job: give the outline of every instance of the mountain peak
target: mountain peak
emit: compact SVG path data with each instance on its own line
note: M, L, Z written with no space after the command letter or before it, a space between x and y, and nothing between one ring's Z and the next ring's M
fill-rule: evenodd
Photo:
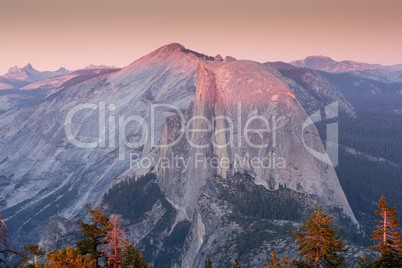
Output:
M166 45L159 48L146 55L127 66L114 75L116 77L129 77L134 72L140 68L144 68L148 69L157 66L170 66L170 71L179 73L186 72L190 70L195 71L197 67L200 60L208 60L213 61L215 57L210 57L206 55L187 49L182 45L178 43L172 43L167 45Z
M177 49L175 48L181 48L179 49L184 48L185 48L184 46L179 43L170 43L170 44L163 46L166 47L173 48Z
M307 68L316 69L320 69L324 67L322 66L327 66L336 64L336 62L329 57L320 55L312 55L314 56L309 56L304 59L299 60L291 62L289 63L297 67Z
M324 56L310 56L303 59L291 62L289 63L297 67L307 68L322 71L333 73L351 72L358 71L384 72L387 70L380 69L367 63L357 62L349 60L340 61L340 62L334 60L328 57Z
M83 68L77 70L89 70L106 69L117 69L117 67L112 65L111 66L105 65L98 65L90 64L90 65ZM62 66L63 70L66 70L63 68Z
M39 71L33 68L32 64L28 63L25 67L21 68L17 67L19 66L10 67L8 73L3 76L4 77L9 79L18 80L23 80L29 82L33 82L41 80L68 73L69 71L62 67L58 71L52 72L54 71Z
M178 43L172 43L161 47L156 50L158 52L171 53L178 50L182 50L186 48L182 45Z
M319 55L314 55L306 57L306 59L311 59L309 60L313 59L317 59L324 60L334 61L333 59L327 56Z
M226 56L224 60L226 62L230 62L237 61L237 59L233 57L229 56Z
M214 60L218 62L222 62L223 60L222 56L219 54L217 54L214 59Z
M178 43L173 43L166 45L159 48L153 52L152 52L148 55L156 55L166 57L174 53L181 53L192 54L197 57L203 60L207 60L214 61L216 57L213 57L188 49L184 46ZM219 54L217 56L221 57Z
M29 63L24 67L21 69L26 69L33 70L34 69L32 65Z
M19 70L21 69L16 65L11 67L8 69L7 75L8 74L13 73L18 71Z
M9 68L8 72L3 76L6 78L17 80L26 80L28 77L26 73L16 65L17 66L11 67Z

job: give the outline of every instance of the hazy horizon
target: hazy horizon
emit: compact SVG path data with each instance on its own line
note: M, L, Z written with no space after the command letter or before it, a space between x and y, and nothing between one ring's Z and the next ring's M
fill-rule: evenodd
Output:
M113 1L101 0L73 1L27 0L0 0L0 28L4 38L0 44L0 75L5 74L9 68L16 65L23 67L30 62L36 70L56 70L62 67L72 70L84 67L91 64L123 67L163 45L176 42L192 50L212 56L219 54L225 56L229 55L239 59L248 59L261 62L298 60L313 55L325 55L337 61L349 60L386 65L402 64L402 55L400 47L402 40L402 34L399 28L402 23L402 18L399 13L402 8L402 1L392 0L379 1L371 0L356 0L352 2L344 0L333 2L318 0L296 1L229 0L214 1L189 1L179 0L165 1L119 0Z

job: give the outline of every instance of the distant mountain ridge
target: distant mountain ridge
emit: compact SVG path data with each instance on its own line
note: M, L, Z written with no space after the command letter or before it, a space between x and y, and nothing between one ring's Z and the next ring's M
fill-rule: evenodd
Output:
M348 60L341 61L339 62L335 61L329 57L323 56L310 56L303 59L290 62L293 65L297 67L301 67L333 73L338 73L354 71L369 71L388 72L382 68L379 68L366 63L359 62Z
M402 82L402 71L398 68L401 68L401 65L396 65L388 67L377 65L373 65L366 63L353 61L349 60L339 61L339 62L334 60L329 57L323 56L310 56L303 59L290 62L293 66L298 67L305 68L332 73L345 73L349 72L359 77L372 79L377 80L383 82Z
M115 66L101 65L97 65L91 64L83 68L80 68L74 71L68 70L66 68L62 67L55 71L37 71L30 63L25 66L26 67L20 68L17 66L10 67L7 73L0 77L0 79L7 81L11 84L17 81L22 81L27 83L31 83L51 78L58 76L61 76L73 73L73 72L89 70L115 69L119 69ZM14 88L10 84L6 89Z
M9 68L8 72L2 77L15 80L20 80L29 81L33 82L49 78L56 76L68 74L71 71L69 71L62 67L56 71L52 72L53 71L43 71L43 72L35 70L31 64L27 64L24 68L20 68L16 66Z
M372 66L379 68L388 69L386 70L393 71L402 71L402 64L388 65L385 66L380 64L372 64Z
M21 69L16 66L9 69L8 73L0 77L0 113L4 113L11 109L19 107L20 108L31 104L56 91L66 83L70 84L89 79L90 76L95 76L103 73L120 70L114 66L100 65L90 65L84 68L73 71L67 70L62 67L55 71L46 71L42 72L34 69L31 64L29 64Z

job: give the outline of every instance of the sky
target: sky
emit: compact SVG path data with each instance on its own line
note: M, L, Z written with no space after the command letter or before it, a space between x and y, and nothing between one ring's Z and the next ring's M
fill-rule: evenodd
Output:
M91 64L102 64L123 67L163 45L175 42L179 43L192 50L212 56L217 54L262 62L273 61L290 61L300 59L310 55L325 55L337 60L351 60L388 65L402 63L402 0L396 0L252 0L59 0L0 0L0 75L6 73L9 67L17 65L21 68L30 62L38 70L56 70L62 66L71 70L84 67Z

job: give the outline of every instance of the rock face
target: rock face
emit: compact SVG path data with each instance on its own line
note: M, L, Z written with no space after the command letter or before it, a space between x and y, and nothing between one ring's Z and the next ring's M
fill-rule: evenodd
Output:
M222 62L223 60L222 56L218 54L217 56L216 54L214 61L218 62Z
M135 167L126 174L141 174L149 171L154 172L157 177L157 182L166 199L177 212L171 219L174 223L166 229L166 233L174 232L174 226L186 220L192 223L180 256L176 261L174 267L202 267L205 256L213 256L220 265L228 257L218 249L224 248L236 255L234 237L248 236L253 231L233 220L227 220L231 217L243 217L236 212L242 203L247 203L255 195L261 195L263 200L292 200L297 203L299 211L305 210L317 203L332 211L339 211L355 225L357 222L342 190L333 167L319 161L304 148L302 141L309 147L324 153L324 148L315 127L301 130L307 115L285 82L283 76L277 71L265 65L249 61L235 61L226 63L208 62L200 62L195 99L184 113L184 123L179 115L173 115L167 118L162 130L160 142L161 147L154 150L146 157L163 161L177 157L176 164L155 166L152 171ZM248 257L254 265L262 265L256 260L257 252L248 252ZM138 243L146 252L150 246L146 237ZM156 245L163 248L164 235L160 234L159 240L153 240ZM249 225L259 224L248 218ZM283 215L274 219L291 219ZM247 134L246 129L258 129ZM263 224L278 224L268 220ZM248 189L244 193L241 189Z
M15 67L10 67L7 73L3 77L5 78L17 80L27 80L28 78L27 74L21 70L18 66L13 66Z
M205 179L215 174L224 178L237 172L247 172L255 178L255 182L271 190L275 190L282 186L307 194L321 205L340 208L354 221L354 217L338 181L333 167L318 161L304 147L301 141L304 139L308 146L319 152L324 152L324 148L315 128L302 131L302 127L307 117L305 111L297 102L294 95L280 78L276 70L268 68L258 63L246 61L237 61L223 64L205 63L200 64L200 70L198 75L196 95L194 101L187 111L185 117L193 123L189 127L202 130L202 132L193 132L173 146L159 150L160 158L167 158L172 154L184 157L189 167L183 172L183 167L156 169L160 184L166 195L176 208L182 209L190 219L196 208L195 198L201 194L200 189L206 183ZM161 144L169 144L178 139L182 131L178 116L168 119L162 131ZM267 159L271 157L271 166L267 168L268 162L253 166L253 161ZM219 163L214 167L210 161L214 156ZM245 129L261 129L250 133L245 133ZM203 131L209 128L205 122L210 122L211 131ZM196 163L205 158L207 163ZM273 166L274 156L278 162ZM227 159L230 163L224 164ZM193 118L203 118L198 120Z
M337 87L330 83L320 74L314 70L302 68L298 68L286 63L280 62L270 62L264 64L278 70L284 77L283 79L307 113L308 115L312 115L315 112L334 102L338 102L339 112L346 116L354 118L356 117L356 113L353 107L345 98L341 92Z
M53 249L57 249L69 247L74 247L76 242L80 239L82 235L76 223L59 216L51 216L48 220L41 231L39 235L39 240L38 245L39 245L48 252Z
M226 56L224 60L226 62L236 61L238 59L234 59L236 58L230 56Z
M186 109L194 97L197 71L200 58L191 52L185 51L182 45L172 44L161 48L142 58L120 71L94 73L73 78L65 82L52 93L27 108L0 114L0 158L2 174L6 179L0 190L0 207L8 216L8 221L19 227L13 234L19 237L23 237L25 241L37 238L38 227L49 217L58 214L73 220L85 211L83 204L94 202L112 180L122 174L130 165L129 153L147 154L151 148L150 138L142 147L133 148L117 143L118 133L108 121L109 116L117 116L115 128L118 128L118 116L126 118L138 116L150 123L151 105L160 103L173 105L181 109ZM154 125L155 139L157 143L165 117L173 113L166 108L156 112ZM144 133L139 124L134 122L126 125L125 134L128 142L133 142ZM69 126L75 139L82 142L105 142L104 146L86 149L75 146L67 137L66 130ZM73 108L86 103L95 105L95 109L84 109L74 114L70 125L65 123L67 115ZM100 125L99 120L100 113L105 112L105 137L99 134Z

